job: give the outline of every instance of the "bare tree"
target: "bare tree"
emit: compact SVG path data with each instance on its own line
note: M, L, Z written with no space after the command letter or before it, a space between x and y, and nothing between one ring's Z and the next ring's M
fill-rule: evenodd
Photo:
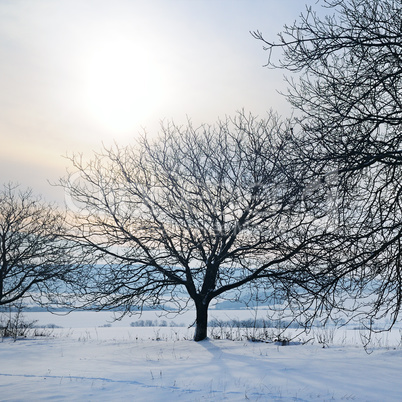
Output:
M259 31L252 34L264 43L265 49L269 51L268 66L283 69L295 74L295 78L288 78L289 90L286 96L291 104L300 112L298 116L302 130L298 140L300 148L309 162L311 180L322 183L329 177L336 176L336 188L338 203L338 244L333 246L327 267L329 272L325 295L333 295L328 289L339 291L339 301L348 295L356 301L348 305L352 313L361 312L371 326L375 319L390 313L391 327L397 319L402 306L401 247L402 223L401 197L402 187L402 52L402 2L398 0L323 0L323 4L331 15L322 18L310 8L293 25L285 27L277 42L267 41ZM283 52L279 59L275 53L276 49Z
M302 188L298 181L304 174L293 161L289 140L290 127L272 114L265 121L239 113L236 118L218 122L215 126L202 126L196 129L190 123L185 128L168 124L156 140L150 141L145 135L134 146L106 148L87 164L79 156L71 158L76 171L61 182L77 212L71 218L73 238L95 259L87 267L86 281L82 280L81 296L89 305L101 308L124 307L126 311L146 305L157 305L168 300L186 304L191 298L196 307L196 327L194 339L198 342L207 336L208 307L211 301L224 293L235 299L234 291L250 284L261 292L287 294L293 285L302 286L309 277L308 251L322 229L314 225L315 219L306 208L302 208ZM298 258L299 253L304 255L305 262Z
M64 216L53 206L46 203L39 197L35 197L31 190L21 190L17 185L5 184L0 192L0 305L10 305L28 296L38 301L42 300L41 295L51 289L53 285L61 285L61 280L66 279L71 268L67 245L61 237L64 233Z

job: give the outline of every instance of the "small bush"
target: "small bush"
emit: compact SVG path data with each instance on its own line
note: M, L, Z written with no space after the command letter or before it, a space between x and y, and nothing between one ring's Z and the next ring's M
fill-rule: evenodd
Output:
M37 321L27 321L23 315L22 310L22 306L17 306L17 308L13 313L11 310L7 313L3 313L0 317L0 334L1 338L11 338L15 341L20 337L27 337L32 331L35 327Z

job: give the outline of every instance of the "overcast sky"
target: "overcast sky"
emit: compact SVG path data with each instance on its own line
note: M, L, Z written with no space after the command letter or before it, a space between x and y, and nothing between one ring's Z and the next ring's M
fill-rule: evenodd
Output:
M262 117L271 108L287 115L291 110L275 91L284 89L282 73L263 68L267 58L261 43L252 38L249 31L261 30L267 38L273 39L285 24L291 24L305 8L305 4L314 5L316 0L42 0L0 0L0 184L11 181L30 187L50 200L62 198L61 190L52 189L47 181L56 182L70 164L62 155L82 152L87 155L114 140L122 144L129 142L144 128L151 134L157 131L161 119L172 119L178 123L185 123L187 116L195 123L212 123L243 108Z

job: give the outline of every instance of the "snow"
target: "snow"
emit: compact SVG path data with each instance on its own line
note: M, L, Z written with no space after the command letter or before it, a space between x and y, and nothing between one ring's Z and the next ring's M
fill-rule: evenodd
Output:
M348 329L337 329L325 349L317 340L321 337L331 338L329 333L319 329L304 337L312 340L306 344L294 342L288 346L244 340L238 341L211 339L196 343L191 340L193 329L185 327L130 327L131 317L115 323L110 327L100 327L109 313L81 313L64 317L66 326L48 331L50 336L20 339L15 342L6 338L0 344L0 401L165 401L305 401L347 400L360 401L402 401L402 383L400 379L400 369L402 362L401 334L399 330L375 336L367 353L361 345L361 332ZM41 316L43 321L54 322L54 316L50 317L44 313L29 313ZM98 326L91 326L96 321ZM181 322L178 316L175 321Z

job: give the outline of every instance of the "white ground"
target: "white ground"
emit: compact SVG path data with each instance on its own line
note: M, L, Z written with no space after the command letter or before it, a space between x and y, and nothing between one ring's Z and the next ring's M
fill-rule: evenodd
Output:
M52 330L51 337L39 337L19 340L15 343L6 338L0 343L0 401L165 401L244 401L317 401L336 400L371 401L402 401L402 383L400 373L402 362L401 332L397 330L376 337L367 354L361 344L361 335L359 331L339 329L334 333L327 330L317 330L303 339L315 338L307 344L292 344L288 346L247 341L209 340L197 343L190 340L193 330L185 328L157 327L138 328L128 326L134 318L116 323L111 327L97 327L105 323L106 313L76 313L64 318L64 328ZM31 313L28 318L42 318L42 324L51 322L60 325L63 317L57 318L46 313ZM329 347L323 348L318 339L328 340ZM174 320L180 323L180 316ZM232 310L231 316L237 316Z

